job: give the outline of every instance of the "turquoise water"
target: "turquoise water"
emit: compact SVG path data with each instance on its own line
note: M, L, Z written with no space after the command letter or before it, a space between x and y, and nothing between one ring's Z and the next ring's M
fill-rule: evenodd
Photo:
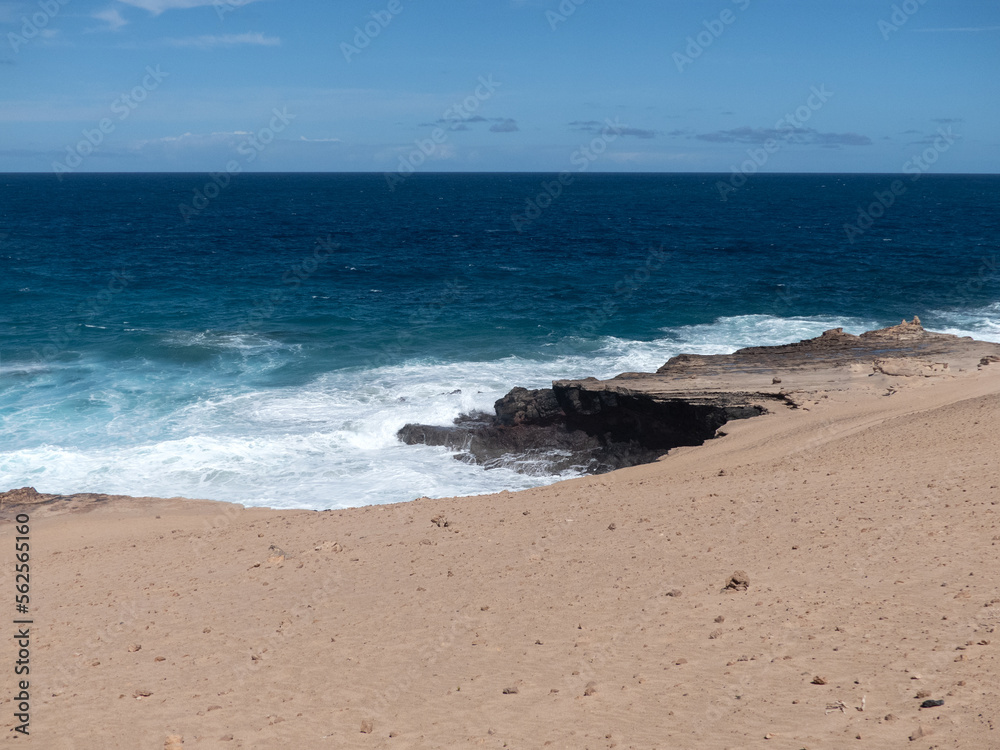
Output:
M855 332L919 315L927 327L1000 342L999 177L923 175L886 209L874 205L896 177L873 175L759 175L720 202L716 175L580 175L550 202L544 189L552 175L487 175L416 175L390 192L382 175L241 175L185 219L179 208L207 185L204 175L78 175L60 182L47 175L0 175L0 488L31 485L48 492L88 491L201 497L272 506L325 508L522 488L555 479L465 465L441 449L398 444L394 432L406 422L445 423L464 410L484 409L513 386L544 387L551 379L654 369L681 351L713 353L804 338L838 325Z

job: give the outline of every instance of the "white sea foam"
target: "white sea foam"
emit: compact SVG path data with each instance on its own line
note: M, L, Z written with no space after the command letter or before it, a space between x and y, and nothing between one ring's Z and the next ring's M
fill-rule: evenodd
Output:
M653 371L677 353L726 353L745 346L785 343L813 336L838 325L855 334L875 326L876 322L852 318L782 318L754 315L723 318L713 323L664 329L661 337L647 342L608 337L596 341L566 340L553 345L545 358L508 357L490 362L441 362L421 359L370 370L340 370L324 374L303 385L274 388L248 388L241 392L199 391L187 382L146 385L145 397L132 395L130 382L107 383L87 396L101 407L93 423L72 425L43 396L22 402L20 412L4 425L4 444L27 446L0 454L0 487L31 485L48 492L94 491L140 495L199 497L275 507L332 508L403 501L422 496L471 495L538 486L559 478L518 473L509 463L488 469L458 461L446 449L400 444L395 433L407 422L445 425L462 412L492 409L493 402L514 386L545 387L554 379L593 376L607 378L624 371ZM933 313L934 321L955 324L950 332L1000 341L1000 304L960 314ZM267 351L279 345L253 334L229 339L195 333L185 343ZM258 366L266 370L274 365L267 356ZM27 434L45 436L30 443L22 438Z

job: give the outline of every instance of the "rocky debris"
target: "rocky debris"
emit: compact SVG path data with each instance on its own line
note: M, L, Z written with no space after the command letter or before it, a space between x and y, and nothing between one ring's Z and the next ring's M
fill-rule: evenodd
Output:
M817 675L811 680L811 684L818 685L827 685L827 680L825 677Z
M737 570L732 573L725 585L723 591L744 591L748 589L749 583L749 579L745 571Z
M128 652L132 653L140 651L142 647L140 644L132 644L128 646Z
M435 524L438 527L444 528L450 526L450 523L444 515L440 514L431 519L431 523Z
M269 555L267 559L267 563L275 564L285 562L286 554L279 546L272 544L269 547Z
M371 734L374 730L374 720L369 718L361 720L360 733Z
M987 366L992 363L1000 362L1000 355L990 355L980 359L979 366Z
M506 695L518 694L520 689L516 686L511 686L503 689L502 693Z

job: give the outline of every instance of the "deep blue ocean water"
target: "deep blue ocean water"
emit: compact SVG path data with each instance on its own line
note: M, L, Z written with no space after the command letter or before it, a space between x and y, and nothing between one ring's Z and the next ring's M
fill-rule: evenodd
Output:
M414 175L391 191L382 175L238 175L227 187L205 191L206 175L75 175L58 182L52 175L0 175L0 489L30 485L47 492L85 491L208 498L279 507L326 508L523 488L555 480L456 462L445 449L401 445L394 434L405 422L446 423L463 411L486 409L513 386L542 387L553 379L654 369L680 351L712 353L806 338L838 325L854 333L919 315L927 328L1000 341L1000 178L992 176L900 176L905 191L881 211L877 201L897 178L884 175L758 175L720 201L719 175L579 175L551 202L544 191L551 174Z

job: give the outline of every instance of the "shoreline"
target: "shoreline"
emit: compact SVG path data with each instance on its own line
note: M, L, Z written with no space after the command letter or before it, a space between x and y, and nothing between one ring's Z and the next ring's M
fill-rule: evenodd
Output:
M41 748L203 748L504 746L603 747L914 747L911 735L942 746L990 746L997 732L987 721L1000 707L996 651L1000 604L995 568L999 529L1000 363L922 376L838 370L836 382L804 380L794 407L726 424L721 437L674 450L654 462L513 493L415 501L326 511L265 509L204 500L59 495L32 510L34 650L32 734ZM737 571L749 579L747 589L724 588ZM12 525L3 521L0 530L13 550ZM926 699L945 700L941 707L919 708Z

